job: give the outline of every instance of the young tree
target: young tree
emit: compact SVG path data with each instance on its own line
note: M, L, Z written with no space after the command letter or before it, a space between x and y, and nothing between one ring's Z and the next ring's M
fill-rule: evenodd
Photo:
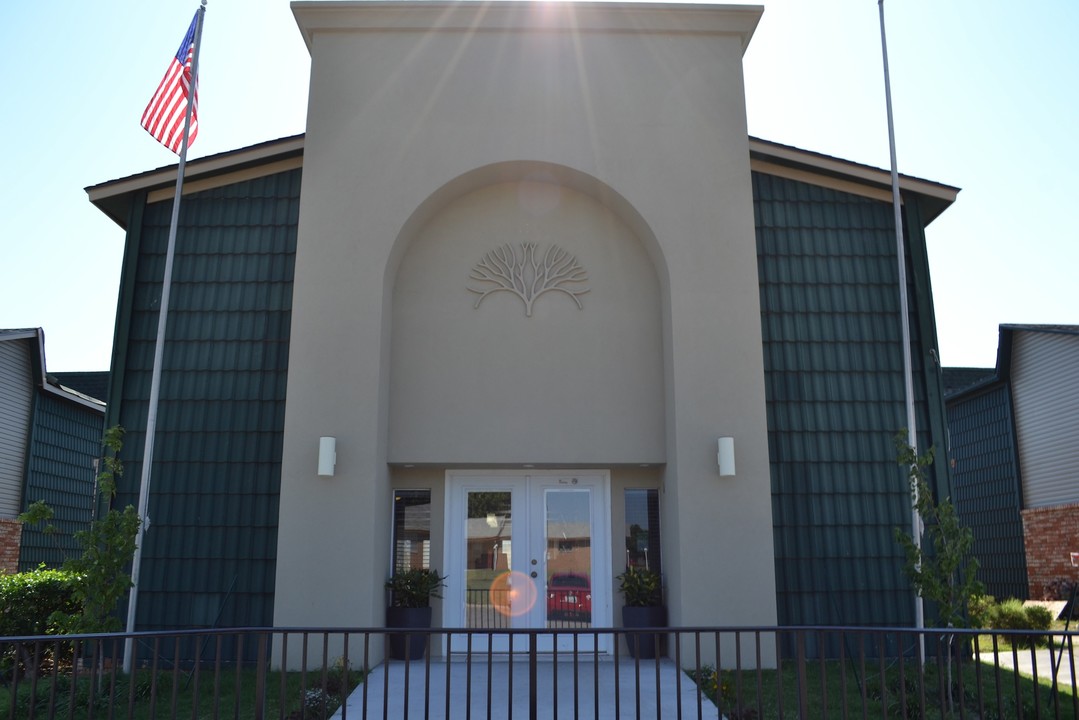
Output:
M106 430L102 444L106 450L102 472L98 475L98 500L107 502L110 508L103 516L92 521L88 529L77 532L74 537L81 548L80 554L66 559L62 568L78 577L72 594L80 609L77 613L53 613L49 624L63 634L110 632L122 629L122 624L114 610L131 586L129 568L135 549L140 520L134 507L129 505L122 510L111 507L116 491L116 481L122 474L123 468L118 456L123 444L123 427L115 426ZM47 521L53 517L53 510L43 501L36 501L19 518L26 523ZM48 525L44 531L51 532Z
M906 556L904 570L918 595L936 604L939 625L943 627L964 627L967 623L967 611L971 598L984 593L984 586L975 578L979 565L972 553L974 539L972 531L961 524L956 509L948 496L937 503L927 480L928 470L934 459L933 448L919 456L905 441L903 434L896 437L899 464L908 468L912 506L918 513L924 526L923 542L919 547L912 535L898 528L894 530L896 540L904 549Z
M936 503L927 479L928 470L934 459L933 447L920 457L906 442L904 432L895 438L899 464L908 468L912 506L917 512L923 527L923 543L916 543L913 536L896 527L894 531L895 537L906 553L904 570L920 598L936 603L939 625L948 628L963 627L967 625L968 608L973 597L984 593L984 586L975 578L979 565L972 553L974 532L961 525L954 506L948 496ZM952 710L954 706L951 648L955 634L947 633L941 638L950 649L946 663L948 708Z

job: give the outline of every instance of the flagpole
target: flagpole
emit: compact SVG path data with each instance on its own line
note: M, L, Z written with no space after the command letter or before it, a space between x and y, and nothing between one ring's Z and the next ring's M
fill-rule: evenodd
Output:
M191 83L189 87L180 151L163 278L152 372L139 493L138 516L141 520L136 537L136 547L132 561L131 580L127 616L123 671L127 674L131 673L134 638L130 635L135 631L135 624L144 536L150 521L147 515L148 507L154 442L157 420L164 347L171 289L174 255L188 146L190 125L197 96L198 68L202 29L207 0L201 0L196 25L191 70Z
M906 412L907 418L907 442L917 459L917 433L914 400L908 296L900 192L899 185L890 80L886 39L883 0L878 0L881 36L890 156L892 196L899 276ZM922 534L921 521L917 509L912 506L912 538L916 548L920 548ZM924 629L924 605L921 596L915 595L915 624L917 629ZM922 656L924 659L924 638L922 638ZM917 494L917 487L911 491Z

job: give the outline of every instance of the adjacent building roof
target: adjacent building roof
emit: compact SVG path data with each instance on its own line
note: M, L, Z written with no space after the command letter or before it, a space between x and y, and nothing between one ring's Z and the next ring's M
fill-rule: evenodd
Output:
M945 398L948 399L952 396L996 379L996 368L952 367L953 368L942 368L942 378L944 386Z
M996 368L942 368L946 399L949 400L982 390L994 383L1007 380L1011 373L1012 345L1015 332L1028 332L1050 334L1079 335L1079 325L1047 324L1000 324Z
M109 378L109 371L95 371L93 372L62 372L50 373L47 377L47 381L51 384L77 392L87 397L104 401L107 397Z
M56 378L48 375L45 368L44 333L42 328L26 328L22 329L0 329L0 342L18 340L31 340L32 366L34 383L43 390L65 399L85 406L103 414L105 409L105 403L96 397L67 386ZM105 375L105 383L107 387L107 373L71 373L82 375Z
M997 364L997 375L999 379L1006 379L1010 373L1012 356L1012 342L1015 332L1030 332L1037 333L1074 335L1079 334L1079 326L1069 325L1045 324L1041 325L1033 324L1000 324L999 329Z

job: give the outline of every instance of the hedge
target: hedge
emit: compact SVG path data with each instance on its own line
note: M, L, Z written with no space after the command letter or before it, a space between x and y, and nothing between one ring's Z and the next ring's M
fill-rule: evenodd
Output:
M80 608L73 598L73 591L78 578L74 574L60 570L39 569L33 571L14 574L0 573L0 637L44 635L50 632L49 618L56 610L68 614L80 612Z

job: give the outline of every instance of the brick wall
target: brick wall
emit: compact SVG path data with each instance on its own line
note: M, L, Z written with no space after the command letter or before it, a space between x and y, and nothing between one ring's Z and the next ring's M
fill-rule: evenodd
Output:
M0 572L14 573L18 572L21 542L22 525L18 520L10 519L0 519Z
M1047 583L1055 578L1064 577L1073 580L1079 580L1079 568L1071 567L1069 552L1079 552L1079 503L1059 506L1022 510L1025 551L1028 574L1028 585L1031 599L1041 599Z

